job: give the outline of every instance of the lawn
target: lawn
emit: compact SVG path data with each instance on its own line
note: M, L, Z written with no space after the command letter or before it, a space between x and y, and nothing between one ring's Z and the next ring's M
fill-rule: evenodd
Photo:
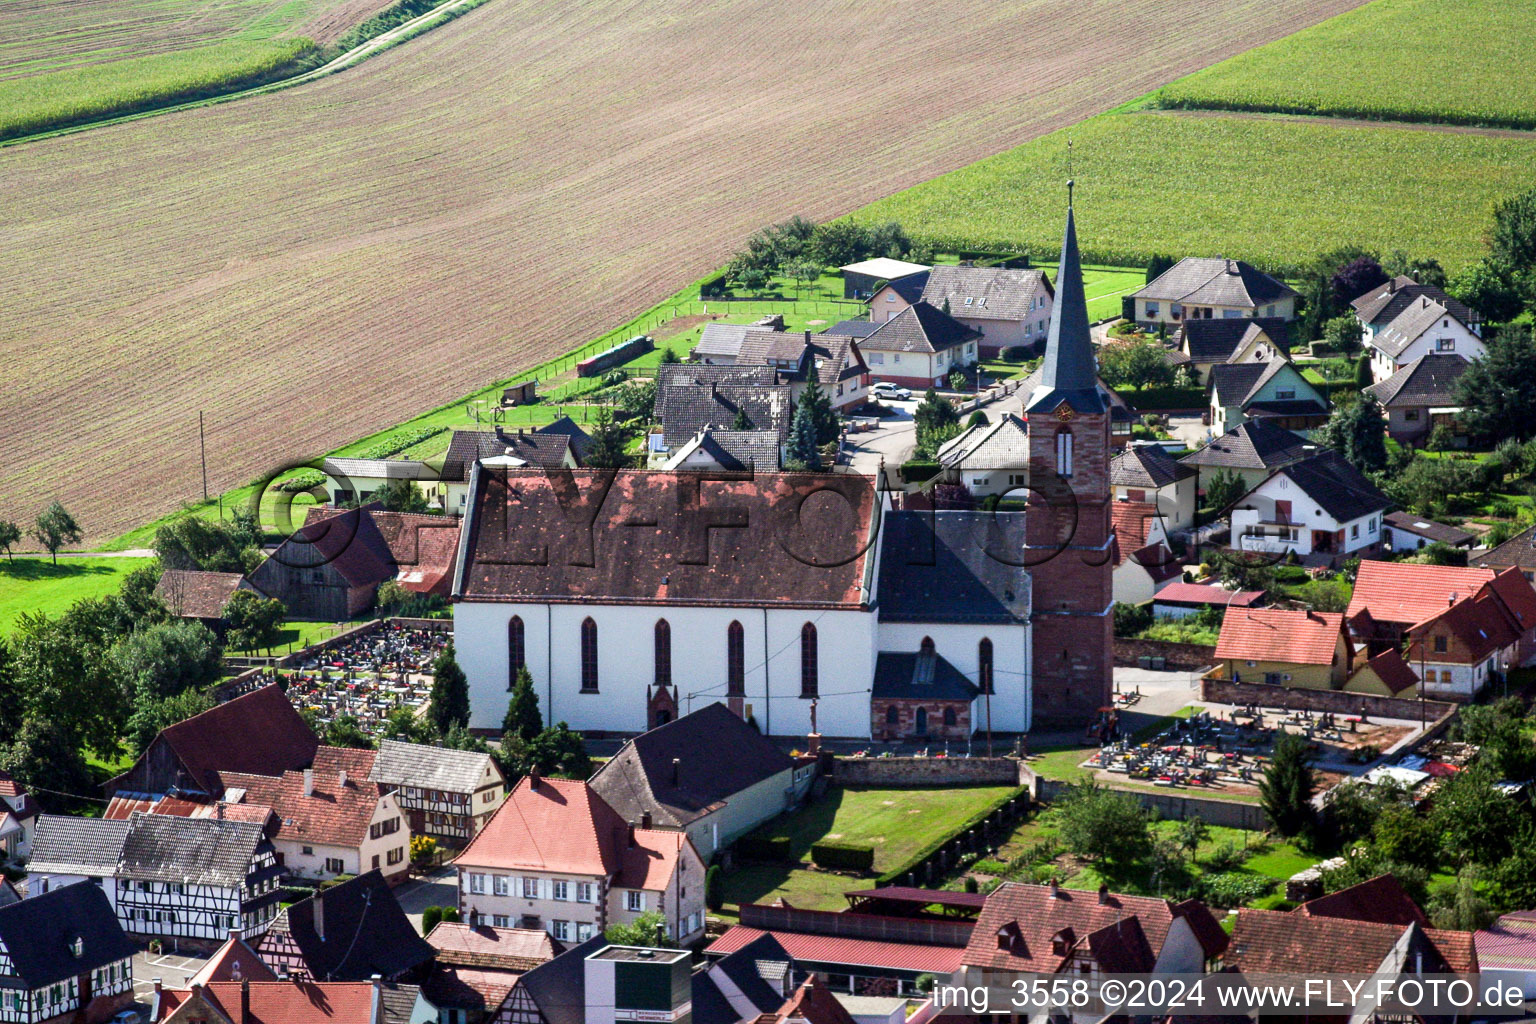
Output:
M129 571L146 563L145 559L129 557L81 558L64 558L55 566L46 558L18 557L0 561L0 634L9 632L20 615L27 612L40 612L52 616L59 614L80 599L104 596L116 592Z
M929 789L870 789L832 786L823 797L798 812L764 827L771 832L791 837L793 857L808 864L811 845L824 837L866 841L874 843L876 873L895 867L932 842L950 834L966 819L1012 791L1012 787L972 787ZM798 864L750 864L738 866L723 876L726 904L769 902L780 897L803 909L839 909L847 905L840 894L849 890L870 887L872 881L812 870ZM734 916L730 905L725 916Z
M1180 79L1158 92L1158 102L1170 106L1265 111L1528 128L1536 127L1536 76L1530 75L1530 54L1536 47L1536 15L1528 0L1378 0ZM1446 59L1450 41L1454 41L1455 59Z
M1062 212L1057 189L1069 137L1074 142L1078 238L1088 260L1125 266L1144 265L1154 252L1234 256L1284 272L1335 246L1354 244L1386 252L1396 249L1437 258L1452 271L1480 257L1493 202L1531 186L1536 139L1497 138L1390 126L1351 127L1283 119L1143 111L1101 115L895 194L852 214L860 222L900 221L910 232L944 248L1023 246L1043 263L1060 248ZM1436 217L1402 217L1401 210L1417 208L1426 194L1436 196Z

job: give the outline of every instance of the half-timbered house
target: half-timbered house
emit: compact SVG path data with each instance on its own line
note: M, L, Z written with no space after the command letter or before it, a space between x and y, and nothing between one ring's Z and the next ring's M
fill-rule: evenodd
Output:
M430 966L436 952L417 932L379 871L370 871L331 888L322 890L282 911L256 946L263 960L275 970L298 977L317 980L362 980L378 975L389 981L418 979Z
M506 779L489 753L455 750L385 739L380 741L369 780L395 788L394 796L413 834L425 834L455 847L469 843L500 806L506 790Z
M132 959L138 949L119 925L104 893L95 885L77 883L56 888L21 901L0 906L0 1022L7 1024L99 1024L130 1003L133 997Z

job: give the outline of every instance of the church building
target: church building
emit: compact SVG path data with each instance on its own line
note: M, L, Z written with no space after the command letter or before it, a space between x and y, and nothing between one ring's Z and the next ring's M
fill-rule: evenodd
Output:
M1109 700L1111 661L1110 405L1097 380L1070 206L1041 382L1027 401L1031 490L1025 512L899 510L874 478L853 474L514 468L476 463L453 583L455 645L471 688L471 728L499 729L517 673L526 666L535 681L545 722L563 721L585 734L636 734L719 700L768 735L930 740L960 745L978 732L1019 733L1044 723L1081 727Z

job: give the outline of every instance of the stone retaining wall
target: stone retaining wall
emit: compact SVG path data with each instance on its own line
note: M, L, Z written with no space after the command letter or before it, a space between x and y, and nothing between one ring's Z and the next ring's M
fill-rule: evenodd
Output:
M897 788L902 787L933 787L947 785L1003 785L1016 786L1023 783L1022 762L1009 757L935 758L894 757L890 758L832 758L831 779L839 785Z
M1167 669L1191 671L1205 668L1215 663L1215 646L1177 642L1115 637L1113 644L1114 661L1117 666L1136 667L1141 657L1159 657L1165 659Z
M1202 679L1201 696L1203 700L1219 703L1314 711L1416 721L1437 722L1455 711L1455 705L1446 702L1355 693L1213 679Z

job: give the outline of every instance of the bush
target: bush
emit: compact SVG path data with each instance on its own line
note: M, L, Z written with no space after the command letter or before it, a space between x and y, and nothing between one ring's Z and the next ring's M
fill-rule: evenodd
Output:
M1276 879L1236 872L1229 872L1206 876L1200 883L1201 894L1206 902L1216 907L1229 908L1245 905L1270 893L1276 885Z
M1248 851L1231 842L1227 842L1220 845L1209 854L1205 862L1208 871L1212 874L1219 875L1234 871L1243 864L1247 857Z
M720 866L716 864L709 867L706 872L705 879L705 900L708 910L719 912L724 903L723 885Z
M1002 361L1012 363L1024 363L1031 357L1031 350L1029 346L1013 345L1002 349L999 357Z
M872 843L857 841L840 840L836 841L824 840L813 844L811 848L812 861L819 867L834 870L868 871L872 868L874 861L874 847Z
M791 842L789 836L771 835L758 835L754 834L743 837L737 841L735 848L737 855L745 859L781 863L792 861Z
M901 465L900 472L903 480L908 483L920 483L930 479L938 474L940 467L938 463L930 460L918 459L912 459Z

